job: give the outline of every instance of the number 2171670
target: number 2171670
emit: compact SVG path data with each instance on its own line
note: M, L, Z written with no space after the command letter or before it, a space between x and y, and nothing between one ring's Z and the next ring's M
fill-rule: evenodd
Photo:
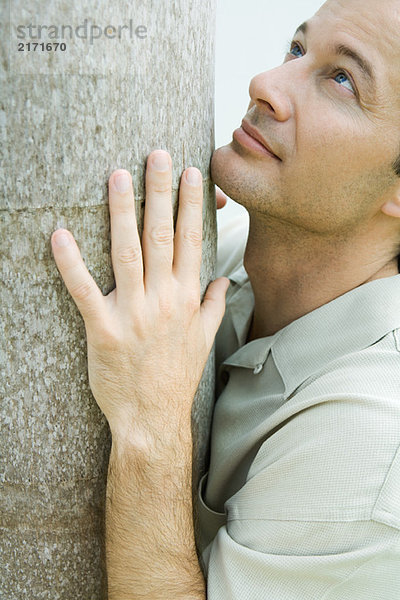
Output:
M25 51L46 51L48 52L60 50L61 51L66 51L66 43L62 42L61 43L57 42L46 42L48 43L43 42L39 43L40 42L29 42L25 43L20 41L18 44L18 52Z

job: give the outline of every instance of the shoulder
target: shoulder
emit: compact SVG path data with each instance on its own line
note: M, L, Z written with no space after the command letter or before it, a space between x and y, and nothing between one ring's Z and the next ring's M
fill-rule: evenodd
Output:
M286 401L276 413L277 426L261 444L248 472L246 483L227 503L232 518L256 518L319 521L334 521L375 520L400 529L400 354L398 348L398 330L388 334L371 347L340 358L304 382Z
M380 400L378 405L382 408L388 404L397 411L400 409L400 404L398 400L400 392L400 329L394 329L372 344L364 348L343 355L327 364L319 371L306 379L295 391L295 395L300 399L311 394L325 393L330 390L348 395L367 394L371 399L375 396Z

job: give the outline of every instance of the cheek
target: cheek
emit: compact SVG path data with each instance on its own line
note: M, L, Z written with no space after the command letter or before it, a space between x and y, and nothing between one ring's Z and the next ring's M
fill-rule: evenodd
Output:
M376 212L378 199L386 189L387 179L381 169L370 169L364 164L363 168L349 156L347 162L340 159L328 161L328 154L295 169L289 179L284 193L292 209L291 214L306 228L319 233L332 233L345 235L349 233L363 221L370 219Z
M291 207L293 217L307 228L319 232L348 232L363 220L370 217L376 209L377 200L386 189L388 176L387 153L382 148L378 149L376 141L364 134L360 133L360 127L344 127L332 122L322 121L316 133L315 122L297 132L297 144L294 154L285 167L284 195Z
M312 164L315 172L319 171L327 176L331 173L340 174L343 179L349 179L369 168L373 170L387 168L387 161L388 151L382 147L382 137L368 120L359 116L356 112L356 108L344 106L343 110L327 110L322 118L318 118L317 112L308 111L309 119L298 126L296 145L296 161L307 169Z

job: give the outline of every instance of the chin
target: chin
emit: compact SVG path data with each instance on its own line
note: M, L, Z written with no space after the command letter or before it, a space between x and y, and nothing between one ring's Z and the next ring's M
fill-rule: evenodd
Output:
M265 171L250 164L229 144L219 148L212 155L210 167L211 179L227 196L248 210L255 208L262 211L265 203L276 202L277 193L274 185L267 178Z
M220 181L227 166L227 162L226 157L224 159L226 145L215 150L212 155L211 159L210 168L211 176L213 183L221 187Z
M211 158L210 171L212 181L226 194L232 199L240 203L241 188L245 182L245 175L241 171L240 166L237 162L237 156L229 144L215 150Z

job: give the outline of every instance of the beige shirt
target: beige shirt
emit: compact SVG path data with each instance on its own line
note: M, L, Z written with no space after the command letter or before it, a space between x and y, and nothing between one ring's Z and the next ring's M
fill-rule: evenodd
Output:
M231 285L227 293L227 308L216 339L217 396L213 421L209 472L200 482L198 498L200 533L199 545L207 581L207 600L400 600L400 274L362 285L293 322L272 336L245 343L254 307L254 295L242 262L230 276Z

